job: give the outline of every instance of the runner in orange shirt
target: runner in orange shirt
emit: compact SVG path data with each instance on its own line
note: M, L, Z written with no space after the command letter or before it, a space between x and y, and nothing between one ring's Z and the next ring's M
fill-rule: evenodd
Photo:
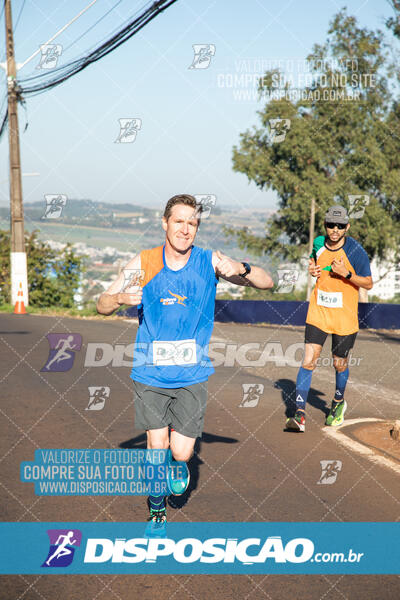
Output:
M331 426L342 425L347 405L344 399L344 392L349 374L348 363L348 353L354 345L359 327L358 320L358 288L371 289L373 284L368 256L360 244L346 234L350 227L347 211L343 206L336 205L329 208L325 216L326 236L319 236L315 239L309 263L309 271L317 280L310 300L305 329L305 353L303 363L299 370L296 382L296 411L294 416L287 419L286 428L305 432L305 408L313 372L328 334L332 334L332 352L333 362L336 372L336 390L330 411L325 424Z

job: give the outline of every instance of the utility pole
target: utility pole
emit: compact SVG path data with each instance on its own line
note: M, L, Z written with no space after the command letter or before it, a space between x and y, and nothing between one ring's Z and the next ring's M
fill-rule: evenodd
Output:
M10 206L11 250L10 254L11 262L11 304L15 304L19 287L21 282L25 306L28 305L27 258L25 248L21 172L19 138L18 115L18 87L16 79L16 66L15 62L11 7L11 0L5 0L6 53L7 57L8 117L10 177Z
M311 200L311 212L310 216L309 235L309 245L308 254L310 255L312 251L313 247L314 236L315 222L315 199L314 196ZM311 275L312 274L308 273L307 286L307 301L309 301L311 294L311 290L312 284Z
M11 302L13 306L17 300L17 294L21 282L25 305L29 304L28 291L27 264L27 257L25 249L24 226L21 174L18 117L18 105L19 88L16 78L17 70L23 67L41 52L41 48L35 52L24 62L20 64L15 64L14 46L11 7L11 0L4 0L6 37L6 49L7 63L0 63L0 67L5 68L7 76L8 100L9 159L10 163L10 208L11 250L10 254L11 262ZM98 1L92 1L45 43L48 44L61 34L68 27Z

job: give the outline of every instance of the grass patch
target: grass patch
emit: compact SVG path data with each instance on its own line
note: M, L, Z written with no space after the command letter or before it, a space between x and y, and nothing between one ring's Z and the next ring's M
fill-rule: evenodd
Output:
M93 317L106 318L98 314L94 306L87 307L80 310L77 308L49 307L38 307L30 305L26 308L27 314L33 314L51 316L65 316L80 317L84 318ZM14 307L10 304L4 304L0 306L0 313L14 313Z

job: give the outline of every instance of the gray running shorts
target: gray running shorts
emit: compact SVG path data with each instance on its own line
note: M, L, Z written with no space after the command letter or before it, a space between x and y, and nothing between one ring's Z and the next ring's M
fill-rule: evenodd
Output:
M179 388L163 388L155 387L133 380L135 411L135 429L147 430L158 429L171 425L179 433L192 438L201 437L204 424L204 420L207 398L207 381Z

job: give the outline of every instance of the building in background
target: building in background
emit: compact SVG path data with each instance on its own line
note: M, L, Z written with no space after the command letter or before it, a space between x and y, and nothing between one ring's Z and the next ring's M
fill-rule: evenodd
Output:
M391 300L396 294L400 295L400 262L393 266L393 262L385 261L378 262L375 258L371 263L371 271L374 284L372 289L370 292L370 296L376 296L383 300Z

